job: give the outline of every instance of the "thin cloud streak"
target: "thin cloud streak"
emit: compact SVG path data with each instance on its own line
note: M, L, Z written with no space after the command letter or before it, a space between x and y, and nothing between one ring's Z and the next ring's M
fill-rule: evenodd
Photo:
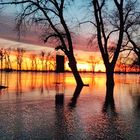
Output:
M23 32L23 36L20 37L20 40L19 40L18 33L15 29L15 20L13 16L7 16L1 15L0 18L1 18L0 25L0 38L3 38L16 41L19 41L24 43L28 43L37 45L46 46L46 44L44 44L40 37L41 35L41 31L38 30L40 29L35 29L35 27L30 29L31 30L27 30L24 34ZM98 48L97 47L93 47L88 45L89 38L85 36L78 34L79 35L74 35L73 38L74 49L88 51L98 51ZM49 44L47 45L51 47L54 45L49 45Z

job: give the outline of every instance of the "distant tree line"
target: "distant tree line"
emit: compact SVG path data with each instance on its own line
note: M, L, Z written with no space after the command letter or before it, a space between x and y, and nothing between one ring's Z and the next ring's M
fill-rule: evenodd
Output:
M25 70L23 71L55 71L56 67L56 53L53 53L53 54L50 52L40 51L40 53L30 53L26 51L26 50L22 48L18 48L13 50L10 48L6 49L2 48L0 50L0 68L2 71L6 71L9 72L13 70L21 71ZM137 59L129 58L129 59L124 57L121 55L118 60L115 71L118 72L138 72L140 71L139 66L137 63ZM94 55L90 55L89 57L89 61L85 62L91 66L90 72L95 72L95 69L96 65L100 64L101 59L100 56L97 60ZM88 73L88 70L84 69L84 70L82 69L78 71L87 71ZM127 64L127 60L131 62L131 64ZM77 61L79 59L77 55L76 57ZM65 62L68 61L65 57ZM84 58L83 60L80 61L84 61Z
M55 57L54 53L52 56L51 52L49 52L41 51L40 54L30 53L31 54L26 54L26 50L25 50L22 48L18 48L13 50L9 48L7 49L1 48L0 51L0 68L2 72L4 70L8 72L15 70L20 71L26 70L25 71L31 70L29 71L54 71L55 69ZM27 59L29 60L26 60Z
M103 62L105 66L106 70L107 85L114 85L114 74L115 68L121 52L125 52L129 51L128 56L132 50L136 54L137 58L135 61L134 65L140 65L139 32L140 21L139 0L114 0L110 1L106 0L90 0L86 1L82 1L83 4L89 8L89 12L92 16L86 21L79 21L85 23L90 22L93 26L92 34L93 32L92 40L93 44L97 44L101 54ZM17 16L16 21L17 22L16 26L19 32L22 31L23 27L29 27L35 24L39 25L42 29L42 40L47 44L50 40L54 44L55 50L61 50L66 56L69 63L68 63L77 84L81 88L84 84L80 75L77 68L77 61L74 54L74 49L73 37L74 33L68 21L72 20L66 14L68 8L72 6L72 2L77 2L72 0L28 0L30 1L24 0L1 0L0 3L1 6L10 5L14 5L19 6L21 10ZM20 49L20 53L18 61L18 69L20 69L22 62L21 56L23 52ZM42 51L41 55L42 67L43 70L44 54ZM35 68L37 62L33 61L33 68ZM34 56L31 57L34 58Z

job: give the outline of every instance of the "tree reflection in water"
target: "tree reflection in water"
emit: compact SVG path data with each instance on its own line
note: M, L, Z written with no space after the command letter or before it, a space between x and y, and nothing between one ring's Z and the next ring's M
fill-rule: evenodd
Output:
M139 122L140 114L140 98L139 82L133 82L138 79L136 75L116 75L115 78L115 93L119 93L113 95L114 85L109 82L105 85L105 74L95 74L91 80L91 74L87 74L83 77L87 78L90 77L88 82L90 85L90 87L84 89L83 86L79 86L75 87L75 83L73 82L73 78L70 73L56 75L55 73L18 73L18 74L14 72L7 74L7 81L10 83L5 85L9 87L8 89L3 89L0 94L1 105L0 110L1 121L0 124L1 128L1 132L0 137L4 139L10 140L11 138L16 139L65 139L69 140L80 139L86 140L95 139L139 139L139 132L140 120ZM55 102L55 95L62 96L62 102ZM106 91L106 97L104 96ZM94 81L92 84L92 79Z
M80 85L76 86L73 96L70 103L69 102L69 106L73 108L74 107L76 106L77 100L83 87L83 85Z
M115 106L114 95L114 82L112 82L112 80L108 80L110 81L107 80L106 85L106 93L105 100L103 106L103 110L102 108L103 113L107 113L111 111L111 113L114 113L112 114L117 115ZM114 81L114 78L113 80Z

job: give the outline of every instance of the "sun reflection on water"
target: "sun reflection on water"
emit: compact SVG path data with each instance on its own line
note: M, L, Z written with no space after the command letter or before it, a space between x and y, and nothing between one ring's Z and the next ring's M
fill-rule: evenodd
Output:
M104 109L106 93L106 81L105 74L101 73L99 74L85 73L81 73L84 83L89 84L89 87L83 87L82 91L77 100L76 104L73 108L68 106L75 90L76 85L73 77L71 73L63 73L59 74L53 73L18 73L14 72L12 73L2 73L2 84L3 84L9 87L7 89L1 90L0 97L0 116L3 121L0 122L1 129L0 136L10 140L11 135L13 139L20 139L24 137L34 139L44 138L53 139L95 139L137 139L139 134L139 128L140 120L139 122L140 110L140 92L139 85L140 87L139 75L122 75L116 74L115 78L114 97L115 109L110 108L103 110ZM56 105L55 100L56 95L64 95L64 104L60 105Z

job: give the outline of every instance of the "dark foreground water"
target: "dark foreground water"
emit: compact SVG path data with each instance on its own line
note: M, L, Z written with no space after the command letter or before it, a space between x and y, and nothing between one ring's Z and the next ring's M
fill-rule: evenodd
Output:
M84 87L74 107L70 107L69 104L74 93L75 85L73 78L71 74L65 74L57 75L53 73L49 74L41 73L29 73L15 74L17 73L5 74L3 72L1 84L8 85L9 88L1 91L0 94L0 140L94 140L98 139L109 140L140 140L140 75L125 75L121 74L119 75L115 75L115 82L114 97L115 107L112 108L111 106L104 108L106 89L105 84L105 74L82 74L83 79L85 83L90 83L89 87ZM55 104L55 95L64 93L64 104L60 106Z

